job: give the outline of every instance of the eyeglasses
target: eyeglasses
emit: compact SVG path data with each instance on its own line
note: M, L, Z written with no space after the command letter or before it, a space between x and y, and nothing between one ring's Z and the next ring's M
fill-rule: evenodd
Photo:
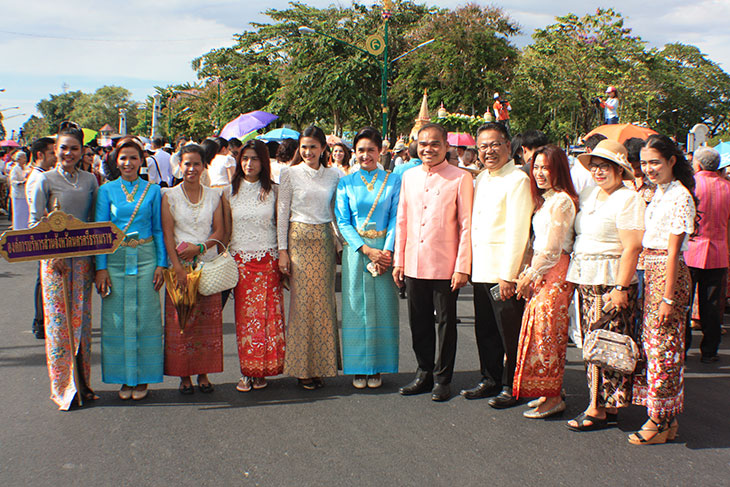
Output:
M592 173L596 173L600 172L603 173L607 172L611 169L612 165L611 163L603 163L599 164L589 163L588 166L588 170Z
M66 129L70 129L81 130L80 125L74 122L70 121L65 121L60 124L59 129L60 130Z
M478 146L478 150L485 152L492 150L494 151L497 150L503 146L506 145L506 142L499 142L495 141L488 144L482 144Z

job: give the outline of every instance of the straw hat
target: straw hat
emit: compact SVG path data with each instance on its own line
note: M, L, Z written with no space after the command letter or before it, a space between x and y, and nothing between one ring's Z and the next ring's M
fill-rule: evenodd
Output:
M579 155L578 158L579 162L587 169L592 157L598 157L618 165L622 170L622 180L629 180L634 179L634 174L633 169L628 161L626 148L620 143L609 139L605 139L598 143L598 144L592 152Z

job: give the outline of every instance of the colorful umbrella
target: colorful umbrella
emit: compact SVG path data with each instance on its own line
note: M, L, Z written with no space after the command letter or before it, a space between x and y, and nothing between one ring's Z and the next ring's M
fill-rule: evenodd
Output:
M91 129L86 128L82 128L83 136L84 140L84 144L89 144L92 140L96 139L98 132Z
M721 157L721 161L718 169L721 169L730 166L730 142L722 142L713 148L718 151Z
M0 147L11 147L16 148L21 146L15 141L13 140L3 140L1 141L0 142Z
M251 132L265 127L279 116L263 111L253 111L239 116L224 126L219 135L226 139L234 138L239 138Z
M471 146L475 146L476 144L475 140L472 135L467 133L453 132L449 132L447 138L448 143L452 146L461 146L466 147Z
M609 139L623 143L626 139L637 137L635 138L647 139L650 135L657 134L657 132L647 127L642 127L630 124L612 124L608 125L602 125L594 129L587 134L584 139L589 137L597 133L605 136Z
M297 140L300 136L299 132L291 129L285 128L279 128L270 131L262 135L260 135L256 138L269 142L270 141L280 142L286 139L293 139Z

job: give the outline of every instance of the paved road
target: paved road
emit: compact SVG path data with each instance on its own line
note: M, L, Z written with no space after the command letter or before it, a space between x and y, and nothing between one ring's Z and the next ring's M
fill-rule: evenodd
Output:
M485 400L469 401L456 397L446 403L433 403L427 395L406 398L397 395L397 388L410 380L415 367L406 319L405 302L401 302L401 373L386 377L382 389L361 392L353 389L347 376L330 379L324 389L312 392L299 390L291 377L275 378L268 389L244 395L234 390L238 376L232 304L224 312L225 372L212 377L217 390L211 395L180 396L177 379L167 378L163 384L154 385L147 399L137 404L117 399L117 386L100 383L98 296L94 296L94 330L92 384L101 397L93 406L70 412L59 412L50 401L43 343L30 334L35 263L8 264L0 260L0 329L3 335L0 344L0 409L3 413L0 434L0 486L211 485L513 485L529 483L548 485L728 485L730 474L730 423L727 412L730 401L730 353L725 345L719 365L700 365L696 348L691 354L686 375L686 412L682 415L679 441L664 446L638 447L627 444L626 435L643 423L644 411L634 406L622 414L620 429L578 434L566 430L564 420L577 415L588 401L578 350L569 348L566 382L568 409L564 418L539 422L522 418L525 405L502 411L490 409ZM459 307L461 319L454 389L470 386L478 379L470 288L461 293Z

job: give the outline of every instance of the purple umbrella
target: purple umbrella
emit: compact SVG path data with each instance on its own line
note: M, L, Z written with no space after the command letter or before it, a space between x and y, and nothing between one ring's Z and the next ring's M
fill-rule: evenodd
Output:
M245 114L242 114L224 126L219 135L226 139L234 138L239 138L254 131L262 128L266 126L279 116L263 111L253 111Z

